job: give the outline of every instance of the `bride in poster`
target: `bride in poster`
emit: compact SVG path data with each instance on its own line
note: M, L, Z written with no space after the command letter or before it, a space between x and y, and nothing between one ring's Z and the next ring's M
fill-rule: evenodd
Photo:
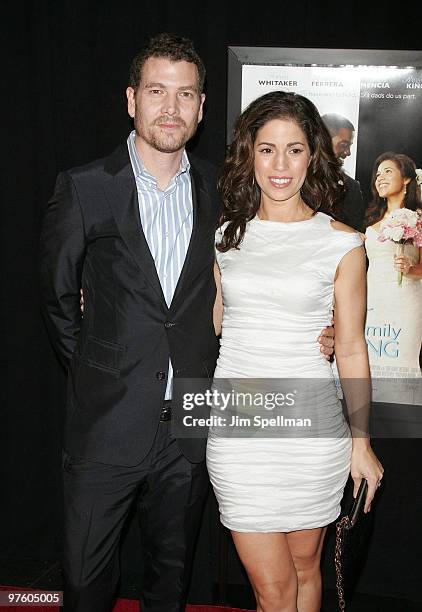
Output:
M422 249L411 243L404 244L404 252L402 256L396 256L397 243L391 240L379 241L383 221L387 220L393 212L401 208L406 208L413 211L421 210L422 206L419 181L421 171L416 169L415 163L406 155L387 152L379 156L374 163L371 185L373 194L373 199L366 212L366 247L369 263L367 282L368 289L367 304L366 336L372 377L416 379L421 376L419 359L422 335ZM397 401L401 403L413 403L412 397L406 399L405 395L394 398L373 398L379 401ZM402 272L402 281L398 282L398 272Z

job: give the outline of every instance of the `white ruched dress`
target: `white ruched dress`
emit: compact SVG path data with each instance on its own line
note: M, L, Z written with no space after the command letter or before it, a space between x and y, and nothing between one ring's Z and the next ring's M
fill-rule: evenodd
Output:
M363 244L359 234L333 229L329 215L317 212L311 219L299 222L283 223L255 219L249 222L239 250L232 249L225 253L215 252L221 275L224 309L220 352L215 373L215 381L235 379L271 379L275 381L289 379L334 379L331 367L321 353L317 339L323 328L331 324L334 280L337 266L346 253ZM334 382L330 383L329 391L324 400L324 433L315 437L233 437L222 434L217 427L210 427L207 449L207 466L219 507L222 524L232 530L242 532L284 532L321 527L330 523L339 515L341 498L350 471L351 443L350 432L344 417ZM222 227L216 234L216 241L221 240Z

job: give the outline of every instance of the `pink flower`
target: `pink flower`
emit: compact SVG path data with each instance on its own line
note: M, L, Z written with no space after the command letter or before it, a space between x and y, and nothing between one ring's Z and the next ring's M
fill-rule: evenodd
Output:
M378 240L382 242L386 240L391 240L397 243L408 241L414 243L417 247L422 247L422 218L421 211L415 211L405 208L401 208L392 212L382 223Z

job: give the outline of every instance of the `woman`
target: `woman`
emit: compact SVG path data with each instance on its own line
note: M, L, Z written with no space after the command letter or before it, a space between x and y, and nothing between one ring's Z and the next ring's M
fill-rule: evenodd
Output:
M414 211L422 208L420 190L417 180L415 163L407 155L385 152L375 160L372 177L372 186L373 200L368 209L366 217L366 248L369 262L368 275L368 307L366 330L372 376L386 377L398 377L401 371L409 378L420 376L419 358L422 336L422 250L410 243L404 246L404 255L396 256L396 243L389 240L382 242L378 240L382 222L394 211L400 208L406 208ZM397 270L403 274L401 285L397 281ZM403 403L406 399L401 389L398 402Z
M228 437L217 427L211 428L207 448L207 465L219 505L222 523L231 530L235 544L253 587L259 612L293 611L308 612L319 611L321 596L320 557L326 526L338 516L344 487L351 469L356 492L363 476L370 483L364 511L368 511L384 470L372 451L365 429L369 404L368 385L344 388L350 415L357 417L352 440L332 380L331 366L320 353L316 340L319 330L329 323L335 298L335 350L340 377L369 382L368 356L363 332L365 311L365 258L359 234L328 216L337 200L341 200L340 165L333 155L331 139L313 103L298 94L275 91L254 100L237 121L234 137L219 183L223 202L223 225L217 232L216 282L218 291L215 312L217 332L222 324L220 353L215 374L215 386L221 381L271 379L276 387L290 378L307 379L311 390L317 380L328 383L329 393L322 389L323 400L314 403L323 436L311 437Z

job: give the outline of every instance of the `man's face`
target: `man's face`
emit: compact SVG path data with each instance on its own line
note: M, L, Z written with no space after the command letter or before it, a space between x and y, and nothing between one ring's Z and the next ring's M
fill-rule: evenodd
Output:
M354 135L354 131L350 129L346 128L340 128L336 135L332 137L332 144L334 152L337 158L344 160L351 155L351 147L353 143Z
M158 151L165 153L173 153L182 149L195 133L198 125L202 118L205 95L200 93L198 87L198 74L196 65L185 61L179 61L173 62L168 59L151 57L144 64L139 85L136 92L130 86L126 91L128 102L128 113L133 118L137 135L143 143Z

